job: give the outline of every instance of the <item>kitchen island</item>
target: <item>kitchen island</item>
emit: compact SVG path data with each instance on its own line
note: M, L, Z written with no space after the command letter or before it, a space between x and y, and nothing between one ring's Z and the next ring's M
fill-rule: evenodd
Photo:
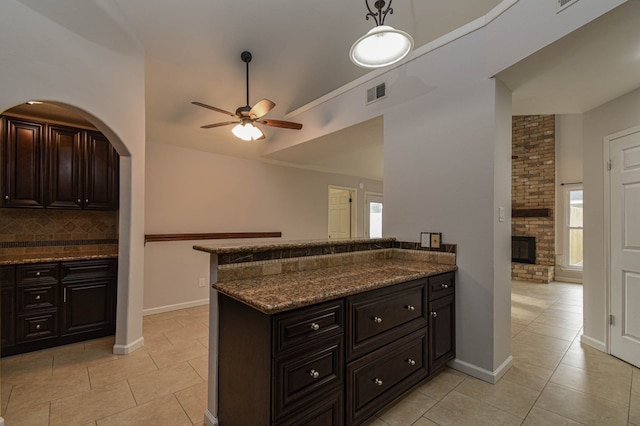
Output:
M280 242L252 245L235 244L229 245L193 246L197 250L211 253L211 295L209 389L208 409L205 415L208 423L226 425L243 424L359 424L416 384L436 374L455 354L455 246L449 246L443 251L425 251L406 249L414 243L400 243L390 238L372 240Z

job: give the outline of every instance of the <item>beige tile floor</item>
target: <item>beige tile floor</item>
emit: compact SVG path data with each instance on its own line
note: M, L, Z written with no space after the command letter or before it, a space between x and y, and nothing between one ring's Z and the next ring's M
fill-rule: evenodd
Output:
M580 344L579 335L582 325L582 286L560 283L541 285L513 282L512 287L512 348L515 364L496 385L491 385L448 368L432 380L418 387L369 422L367 426L492 425L640 425L640 370L612 357ZM2 411L6 426L30 425L98 426L109 425L201 425L206 404L208 307L204 306L144 317L145 347L128 356L116 356L111 353L114 338L106 338L5 358L1 361Z

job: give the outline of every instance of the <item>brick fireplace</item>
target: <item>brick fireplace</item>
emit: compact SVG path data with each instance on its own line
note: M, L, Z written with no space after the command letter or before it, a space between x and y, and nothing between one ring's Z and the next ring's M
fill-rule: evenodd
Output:
M512 279L541 283L548 283L554 280L555 251L555 115L531 115L529 116L514 116L512 120L512 237L527 237L535 242L535 263L523 263L523 258L515 258L512 262ZM521 246L512 244L512 249Z

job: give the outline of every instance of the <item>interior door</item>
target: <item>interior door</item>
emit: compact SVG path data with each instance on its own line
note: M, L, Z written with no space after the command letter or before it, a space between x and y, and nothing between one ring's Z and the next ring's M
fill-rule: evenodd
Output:
M610 140L609 146L611 163L610 178L610 274L610 350L611 354L630 363L640 367L640 128Z
M351 236L352 198L352 194L350 190L337 188L329 188L329 239L349 239Z

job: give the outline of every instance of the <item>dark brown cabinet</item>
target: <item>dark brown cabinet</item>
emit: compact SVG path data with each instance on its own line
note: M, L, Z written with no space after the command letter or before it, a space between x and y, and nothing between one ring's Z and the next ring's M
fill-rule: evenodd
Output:
M13 345L15 342L15 289L14 266L0 266L0 343L2 347Z
M28 207L66 209L114 210L118 208L119 170L119 156L111 144L101 133L72 127L48 123L40 123L16 119L12 117L2 117L2 123L3 177L3 207Z
M454 273L446 273L355 295L274 315L267 315L223 294L219 296L218 420L226 426L241 425L359 425L413 386L437 372L455 356Z
M455 356L455 284L454 273L448 273L429 278L428 289L429 327L428 325L430 350L429 353L429 370L430 374L434 373L445 366L448 361L452 360Z
M19 265L2 267L2 356L11 355L113 334L115 330L116 282L117 261L113 259L63 262Z
M0 119L0 137L2 141L0 148L2 157L2 206L9 207L40 208L44 207L43 181L44 167L44 149L43 138L44 124L35 123L9 117Z

